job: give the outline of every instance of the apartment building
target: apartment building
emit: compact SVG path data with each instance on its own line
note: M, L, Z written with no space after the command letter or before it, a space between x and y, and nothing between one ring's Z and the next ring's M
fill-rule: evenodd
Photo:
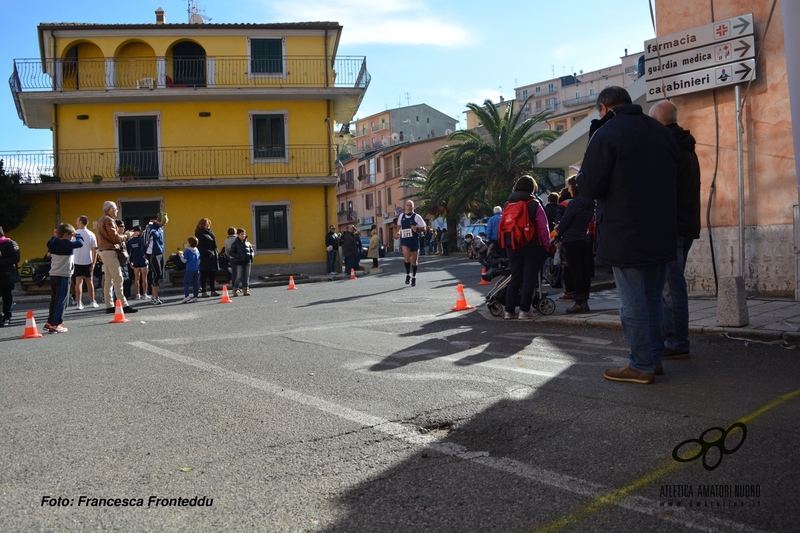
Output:
M524 119L548 110L553 113L547 117L545 124L550 130L564 132L585 118L593 111L597 95L606 87L614 85L628 88L639 76L639 64L643 59L643 52L629 55L625 49L625 55L621 57L620 64L584 73L583 71L522 86L515 89L515 100L518 110Z
M23 225L14 231L24 258L41 255L43 244L59 222L73 223L80 214L99 220L103 201L114 200L128 226L145 224L161 210L170 213L165 239L168 251L180 248L202 217L211 218L220 246L229 226L246 228L257 251L256 264L266 271L300 266L308 271L325 270L325 249L320 243L328 224L336 222L336 150L333 143L334 123L350 123L370 82L365 57L344 57L336 55L343 27L334 22L246 24L205 24L200 16L188 24L167 24L165 12L158 10L153 24L106 24L44 23L38 26L40 58L15 60L11 80L12 92L20 119L30 128L52 129L53 151L0 154L8 171L24 174L23 192L34 205Z
M436 138L405 142L383 148L356 154L341 162L339 169L339 184L337 188L337 212L339 229L343 230L348 224L353 224L360 230L364 231L376 226L379 238L386 246L388 251L399 251L394 235L397 230L396 219L403 210L406 197L411 189L401 184L401 179L409 173L420 167L431 168L434 150L447 144L447 137L441 136Z
M388 110L355 120L350 129L352 140L347 144L351 153L362 153L402 143L434 138L448 135L454 131L458 121L425 104L418 104Z

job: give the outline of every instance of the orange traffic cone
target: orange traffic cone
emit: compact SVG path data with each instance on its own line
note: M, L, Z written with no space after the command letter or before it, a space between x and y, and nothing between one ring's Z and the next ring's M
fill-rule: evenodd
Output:
M462 284L458 284L457 289L457 298L456 305L450 309L453 311L457 311L473 309L475 306L468 305L465 297Z
M297 288L295 285L295 283L292 275L290 275L289 280L289 285L287 289L288 290L297 290Z
M480 285L489 285L493 284L491 282L486 280L483 276L487 273L486 270L485 266L482 270L481 275L481 281L477 284Z
M35 323L34 314L32 310L28 310L26 318L26 325L24 333L20 338L22 339L37 338L44 336L39 332Z
M130 322L130 320L125 318L121 300L117 298L115 305L115 315L113 320L108 323L119 323Z
M232 303L232 301L230 297L227 289L227 285L223 285L222 288L222 295L221 299L218 303Z
M350 277L349 279L353 280L358 278L355 276L355 272L353 268L351 268Z

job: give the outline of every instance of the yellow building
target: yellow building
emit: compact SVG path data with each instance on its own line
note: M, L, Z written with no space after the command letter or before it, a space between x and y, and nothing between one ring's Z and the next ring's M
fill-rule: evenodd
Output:
M370 82L364 57L336 57L342 26L329 22L270 24L166 24L160 10L154 24L43 24L39 26L40 59L16 59L11 84L19 116L29 128L52 129L53 152L0 154L7 172L23 173L25 200L35 204L23 225L13 231L25 259L41 255L54 226L86 215L96 222L104 200L116 201L127 226L146 224L159 211L167 211L171 220L165 231L168 252L180 248L202 217L210 218L220 247L229 226L245 228L258 253L255 262L263 272L301 268L310 273L325 268L324 235L329 224L337 222L334 125L350 123Z

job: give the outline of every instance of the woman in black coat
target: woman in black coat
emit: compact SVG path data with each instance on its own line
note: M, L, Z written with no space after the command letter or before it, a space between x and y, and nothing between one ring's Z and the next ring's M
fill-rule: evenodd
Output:
M198 249L200 253L200 285L202 292L201 297L209 297L206 287L208 283L211 296L220 296L215 287L215 276L218 269L218 258L217 245L214 234L211 229L211 221L207 218L203 218L198 222L194 236L198 239Z
M575 297L573 306L565 311L569 314L589 312L588 300L589 296L591 279L593 272L593 258L589 236L587 229L594 215L594 201L580 194L576 184L576 177L571 177L568 181L568 189L572 198L567 205L565 212L555 229L557 237L561 239L574 283Z

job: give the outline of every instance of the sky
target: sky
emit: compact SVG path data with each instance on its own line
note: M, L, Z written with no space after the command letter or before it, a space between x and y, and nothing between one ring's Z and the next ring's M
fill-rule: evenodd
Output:
M372 81L356 117L363 117L392 108L425 103L459 121L459 128L466 127L464 112L467 102L482 103L485 99L514 98L514 88L582 70L586 72L618 64L626 49L631 54L642 51L644 41L655 36L650 16L649 0L618 0L605 4L592 0L498 0L491 2L472 0L350 0L341 3L328 0L200 0L197 7L214 23L261 23L325 21L339 22L343 29L338 55L365 56ZM6 81L13 72L13 59L39 58L37 27L41 22L122 23L154 23L157 7L167 12L167 22L188 22L187 0L160 0L128 2L89 0L31 0L0 0L5 23L0 38L0 78L5 87L0 90L0 153L21 150L52 150L52 138L49 130L30 130L19 119Z

